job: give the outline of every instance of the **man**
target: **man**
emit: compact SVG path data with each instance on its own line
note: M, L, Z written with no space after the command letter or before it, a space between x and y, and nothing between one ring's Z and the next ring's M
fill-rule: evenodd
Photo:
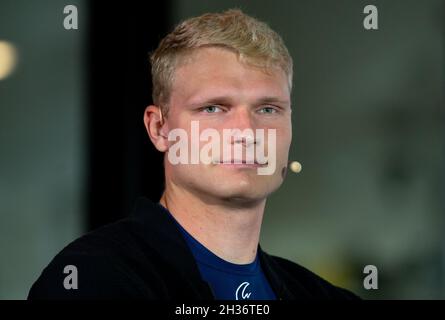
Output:
M303 299L356 299L355 295L331 284L293 262L266 254L259 245L260 230L267 197L281 185L285 176L292 133L291 114L292 60L281 38L265 24L234 9L219 14L207 14L184 21L163 39L152 56L153 98L154 104L145 109L144 122L151 141L158 150L164 153L165 189L159 204L140 198L131 217L85 235L62 250L43 272L30 291L29 298L103 298L276 300Z

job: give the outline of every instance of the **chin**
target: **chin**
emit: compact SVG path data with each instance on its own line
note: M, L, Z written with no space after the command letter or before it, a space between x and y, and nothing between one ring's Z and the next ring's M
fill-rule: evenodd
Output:
M215 193L217 197L225 201L230 202L234 204L246 203L247 204L258 202L263 200L267 198L271 192L270 187L267 185L238 182L235 184L229 184L225 183L216 187Z

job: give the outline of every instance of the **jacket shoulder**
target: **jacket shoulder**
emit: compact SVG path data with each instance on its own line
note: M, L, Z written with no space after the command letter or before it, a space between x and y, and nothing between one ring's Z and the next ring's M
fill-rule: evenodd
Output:
M70 243L57 254L43 271L31 288L27 299L96 299L129 298L150 298L153 294L139 277L136 269L143 262L146 273L150 273L150 266L138 246L138 242L130 231L131 225L130 220L124 219L115 223L107 225L84 235ZM156 274L153 268L152 273Z

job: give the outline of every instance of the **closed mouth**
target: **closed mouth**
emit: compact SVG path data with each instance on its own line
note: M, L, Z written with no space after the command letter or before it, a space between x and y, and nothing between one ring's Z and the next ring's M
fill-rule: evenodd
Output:
M214 161L213 164L226 165L232 165L249 166L253 166L257 167L262 166L267 166L268 163L261 164L256 161L252 162L250 161L240 160L232 159L234 160L224 161Z

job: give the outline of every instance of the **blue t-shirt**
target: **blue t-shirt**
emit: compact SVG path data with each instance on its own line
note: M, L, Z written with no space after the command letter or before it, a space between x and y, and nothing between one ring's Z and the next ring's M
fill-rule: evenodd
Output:
M161 207L168 212L179 227L196 261L203 280L208 282L213 291L216 299L221 300L275 300L276 296L271 288L267 279L264 274L257 254L255 259L252 263L246 264L235 264L224 260L213 253L205 247L192 236L180 225L169 211L161 205Z

